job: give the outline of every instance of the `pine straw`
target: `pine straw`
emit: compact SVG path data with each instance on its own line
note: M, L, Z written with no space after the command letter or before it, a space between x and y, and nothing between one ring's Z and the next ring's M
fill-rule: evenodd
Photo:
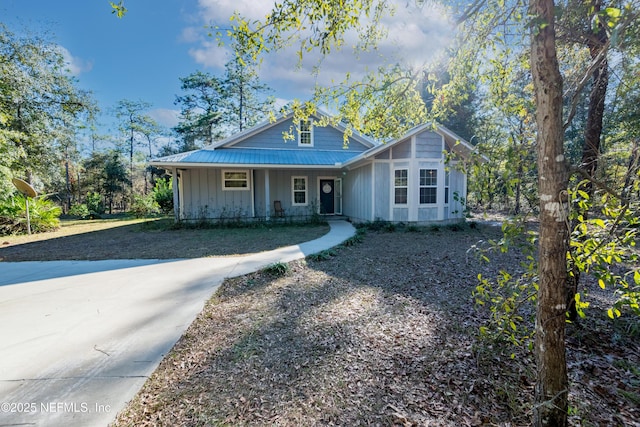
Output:
M291 262L289 272L283 277L257 273L226 281L129 406L119 415L115 426L226 426L261 425L296 426L364 425L369 426L466 426L491 425L516 426L530 424L534 376L533 357L524 349L504 348L493 342L479 341L477 332L485 314L475 309L471 295L479 271L486 275L517 264L518 254L500 257L490 267L482 266L465 251L479 240L498 236L499 228L482 226L475 229L385 233L368 231L360 245L339 248L336 255L325 261ZM640 376L637 320L611 323L595 312L581 328L569 327L569 363L571 371L571 422L576 425L637 425Z

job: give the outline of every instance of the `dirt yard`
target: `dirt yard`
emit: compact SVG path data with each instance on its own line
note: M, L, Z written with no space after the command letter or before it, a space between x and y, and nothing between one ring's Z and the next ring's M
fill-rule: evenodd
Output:
M478 261L470 249L479 242L500 237L500 229L487 223L473 227L382 231L367 231L359 241L290 265L283 275L265 271L226 281L132 402L118 417L115 426L230 426L259 425L298 426L529 426L535 377L533 358L528 349L479 338L478 330L487 319L487 308L477 308L471 294L477 283L477 274L494 278L501 269L516 270L523 257L516 253L493 256L489 266ZM568 326L568 360L570 379L570 423L577 426L640 426L640 321L624 316L612 322L601 309L611 302L606 294L593 289L592 305L585 320Z
M65 221L59 230L41 234L10 236L0 236L0 261L92 260L109 259L168 259L231 255L259 252L299 243L314 239L327 233L329 229L328 225L309 225L265 224L260 226L232 228L224 227L174 227L172 219L147 220L135 219L116 219L114 220L91 220Z

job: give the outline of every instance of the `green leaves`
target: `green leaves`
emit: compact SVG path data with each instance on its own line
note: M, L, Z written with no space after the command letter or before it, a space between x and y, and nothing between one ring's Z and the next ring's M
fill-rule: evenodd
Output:
M65 60L59 47L55 43L40 36L25 36L12 33L6 26L0 23L0 191L7 192L5 184L12 175L34 175L47 185L60 179L60 166L63 157L70 158L77 152L78 138L76 134L81 124L87 124L95 108L89 94L77 88L75 80L66 70Z
M637 297L640 290L640 273L638 269L639 254L635 247L638 238L637 213L640 201L623 201L608 191L598 190L592 198L582 188L586 182L581 182L570 193L573 203L571 218L574 225L570 242L571 250L568 254L568 263L576 268L578 272L593 275L601 289L613 288L616 299L612 307L607 310L607 315L613 319L621 316L625 307L640 316ZM585 303L576 294L576 307L580 316Z
M5 200L0 200L0 235L15 234L23 234L27 232L26 199L22 194L17 194ZM51 201L43 197L37 197L29 200L29 213L31 230L36 233L50 231L57 229L60 224L59 217L62 212L61 208Z
M110 4L113 10L112 9L112 14L115 14L118 18L122 18L126 14L128 10L124 7L124 0L122 0L118 3L110 2Z
M538 288L537 281L537 265L532 254L535 250L535 236L525 231L526 221L504 221L503 228L504 237L498 241L488 241L474 246L470 251L486 262L490 262L488 255L495 253L503 253L509 251L519 251L526 255L525 260L521 264L517 274L502 269L495 279L486 279L482 274L478 274L478 284L473 293L474 302L484 310L488 310L489 318L486 324L479 329L482 337L510 342L514 345L528 345L532 342L534 333L531 320L533 313L532 308L536 300Z
M599 22L610 29L612 29L618 25L622 16L622 10L618 8L612 7L608 7L601 11L597 15L597 19L594 19L593 23L593 28L594 32L598 31L597 23Z

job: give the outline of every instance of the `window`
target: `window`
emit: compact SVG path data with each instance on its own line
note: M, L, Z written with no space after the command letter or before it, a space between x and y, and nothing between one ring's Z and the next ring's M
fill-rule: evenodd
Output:
M292 206L307 206L307 177L301 176L293 176L292 179Z
M298 146L306 146L313 147L313 128L311 120L301 120L299 124L298 135Z
M437 201L437 169L420 169L420 204L435 204Z
M223 179L223 190L249 190L249 171L222 171Z
M395 194L395 199L394 197L395 204L407 204L408 186L408 169L396 169L395 172L394 188Z
M449 185L450 179L450 175L449 171L446 171L445 174L445 189L444 187L445 195L445 204L448 204L449 202L449 191L450 183Z

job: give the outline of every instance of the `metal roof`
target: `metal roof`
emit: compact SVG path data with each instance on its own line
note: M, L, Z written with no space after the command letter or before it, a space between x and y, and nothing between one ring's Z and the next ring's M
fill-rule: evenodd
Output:
M252 165L261 166L285 165L295 166L338 166L345 162L362 154L361 152L345 150L325 150L275 149L243 148L218 148L214 149L204 149L172 155L152 160L151 164L159 166L173 164L234 165Z

